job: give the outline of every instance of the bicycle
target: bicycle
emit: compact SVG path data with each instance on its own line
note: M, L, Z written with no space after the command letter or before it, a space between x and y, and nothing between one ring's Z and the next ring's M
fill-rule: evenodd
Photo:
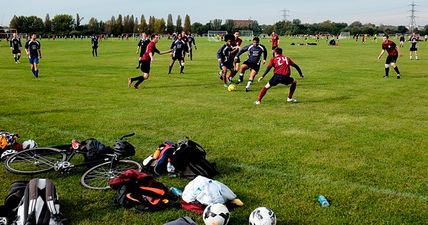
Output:
M23 174L36 174L48 172L53 170L61 172L69 172L72 168L82 166L90 166L90 168L84 173L80 179L80 183L86 188L102 190L110 188L108 184L109 180L117 176L128 169L134 169L141 171L142 167L138 162L131 160L125 158L135 154L135 148L128 142L122 139L135 135L132 133L120 137L113 148L107 146L106 149L112 153L102 154L103 158L98 159L75 165L71 164L71 159L77 154L87 154L86 145L89 143L72 140L71 145L63 145L59 146L34 148L21 151L14 154L5 160L5 168L12 173Z

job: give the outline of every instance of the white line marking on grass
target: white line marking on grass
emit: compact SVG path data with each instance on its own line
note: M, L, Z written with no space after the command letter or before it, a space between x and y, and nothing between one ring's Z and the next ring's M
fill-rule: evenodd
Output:
M325 183L332 184L338 186L347 186L352 188L365 189L375 193L390 195L407 198L413 198L428 201L428 196L417 194L405 192L399 192L392 189L384 188L379 188L362 184L352 182L342 181L335 181L325 178L321 178L321 179L317 176L311 175L306 176L300 177L305 180L316 181L320 183ZM243 164L237 164L236 166L240 168L258 173L266 173L274 175L286 177L290 177L290 175L280 171L272 169L264 169L249 165Z

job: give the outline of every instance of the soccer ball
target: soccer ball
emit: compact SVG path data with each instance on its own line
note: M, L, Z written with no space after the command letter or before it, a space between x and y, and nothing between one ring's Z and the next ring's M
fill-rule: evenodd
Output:
M270 209L265 207L259 207L252 211L249 217L249 224L252 225L276 225L276 221L277 222L275 213Z
M228 87L228 90L229 92L234 91L236 90L236 86L234 84L230 84Z
M205 224L206 225L227 225L229 221L230 217L230 215L229 211L225 205L218 203L214 204L211 204L206 207L203 213L203 220Z
M37 148L38 146L38 145L35 141L30 139L31 140L27 140L22 143L23 150L24 149L28 149Z

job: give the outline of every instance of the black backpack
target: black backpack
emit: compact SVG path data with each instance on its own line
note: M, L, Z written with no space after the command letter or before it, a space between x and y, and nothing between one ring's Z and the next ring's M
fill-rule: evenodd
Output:
M111 147L106 146L99 141L95 139L89 139L85 141L86 144L84 145L83 150L86 151L85 157L85 161L91 161L103 159L105 156L105 154L109 154L113 153L113 149L109 148Z
M163 224L166 225L197 225L192 218L185 216L186 217L181 217L173 221L171 221L167 223Z
M31 180L30 180L26 186L24 193L19 203L18 207L16 211L16 217L13 224L20 225L62 225L63 220L62 214L60 214L60 207L57 194L56 189L51 180L45 179L36 178Z
M4 205L0 207L0 217L6 217L8 221L12 221L15 217L17 212L17 208L21 200L24 195L26 187L27 187L28 181L17 181L13 183L12 183L9 189L8 195L6 197L4 201Z
M195 142L187 138L186 140L183 140L178 143L171 157L171 162L175 168L176 171L180 173L181 176L184 176L189 178L193 178L199 175L209 178L213 177L219 173L215 163L210 163L206 158L206 152L202 146Z

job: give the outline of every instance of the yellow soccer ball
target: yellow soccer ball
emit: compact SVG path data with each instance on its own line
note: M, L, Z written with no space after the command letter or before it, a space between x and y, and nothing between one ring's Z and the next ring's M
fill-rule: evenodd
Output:
M232 84L231 83L228 87L228 91L231 92L236 90L236 85Z

